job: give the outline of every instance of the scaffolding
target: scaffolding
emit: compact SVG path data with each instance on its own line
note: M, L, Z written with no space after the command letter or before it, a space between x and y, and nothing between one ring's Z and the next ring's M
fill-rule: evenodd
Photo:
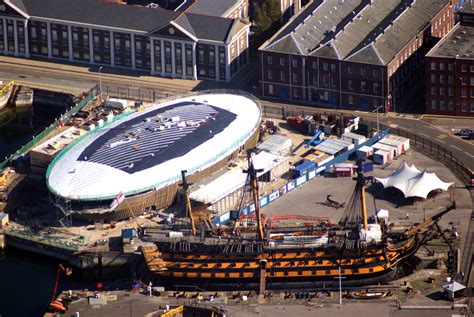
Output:
M71 227L72 225L72 215L71 200L66 198L55 196L54 199L55 199L54 204L56 208L56 218L59 224L64 227Z

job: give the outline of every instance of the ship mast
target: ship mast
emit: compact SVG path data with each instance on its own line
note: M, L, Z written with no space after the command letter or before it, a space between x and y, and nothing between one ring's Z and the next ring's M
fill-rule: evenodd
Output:
M192 235L195 236L196 234L195 222L194 219L191 206L188 189L190 184L188 182L187 184L186 176L187 170L183 170L181 171L182 177L182 182L180 185L183 189L185 194L186 202L186 209L191 222L192 230Z
M253 198L254 202L256 219L257 223L258 236L260 240L264 240L264 234L260 211L259 202L258 184L257 179L257 172L262 171L263 170L257 170L254 168L252 156L255 154L250 152L248 154L248 168L247 173L249 177L250 183L252 187Z
M368 229L367 212L366 207L365 188L365 179L362 171L362 167L361 164L358 168L358 180L361 192L361 205L363 221L364 230L367 231Z

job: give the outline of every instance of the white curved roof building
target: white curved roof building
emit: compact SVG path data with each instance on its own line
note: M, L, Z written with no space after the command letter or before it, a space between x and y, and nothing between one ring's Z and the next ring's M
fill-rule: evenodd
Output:
M113 122L87 134L66 149L49 166L47 174L47 185L50 191L57 196L73 200L96 201L110 200L123 193L125 197L159 189L171 184L175 184L181 177L180 170L187 170L190 175L205 169L227 157L244 145L249 138L257 132L261 119L260 106L254 101L241 95L225 94L201 94L178 99L155 105Z

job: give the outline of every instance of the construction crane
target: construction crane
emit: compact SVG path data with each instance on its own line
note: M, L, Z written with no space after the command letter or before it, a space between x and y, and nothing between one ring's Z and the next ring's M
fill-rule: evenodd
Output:
M457 203L453 202L449 206L442 211L430 217L423 222L416 226L406 231L405 230L404 236L409 237L415 234L419 231L424 228L433 226L434 225L438 227L438 222L444 214L445 214L454 209L456 209L456 204Z
M72 269L70 268L66 268L61 264L59 264L56 276L55 285L54 287L52 299L49 307L52 311L57 312L62 312L64 313L67 309L64 305L60 300L56 300L56 295L59 282L59 279L62 272L64 272L66 276L68 276L72 274Z

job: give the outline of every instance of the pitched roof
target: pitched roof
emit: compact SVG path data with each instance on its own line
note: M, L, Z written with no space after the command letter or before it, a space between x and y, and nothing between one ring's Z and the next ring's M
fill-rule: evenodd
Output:
M205 15L217 16L224 17L230 13L236 6L242 2L242 0L195 0L193 4L189 6L186 10L186 12L191 13Z
M395 56L413 37L424 29L435 15L445 6L449 4L449 0L357 0L329 1L315 0L306 6L268 41L259 50L295 54L294 46L299 47L305 55L324 57L382 65L388 64ZM295 43L291 45L285 45L291 35Z
M67 21L113 28L124 29L147 33L151 33L155 30L163 28L173 21L192 35L199 39L226 42L239 30L247 25L244 21L211 16L206 16L161 9L154 9L143 7L109 3L104 3L98 0L10 0L10 2L25 13L32 17L39 17L49 19Z

